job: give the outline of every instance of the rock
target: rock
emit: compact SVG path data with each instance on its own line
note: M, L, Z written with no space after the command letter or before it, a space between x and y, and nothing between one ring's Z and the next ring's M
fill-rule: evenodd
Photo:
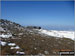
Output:
M41 27L37 26L27 26L27 28L32 29L41 29Z

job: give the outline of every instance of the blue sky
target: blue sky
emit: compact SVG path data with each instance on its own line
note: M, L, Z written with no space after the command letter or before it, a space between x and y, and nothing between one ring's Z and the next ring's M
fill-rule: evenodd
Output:
M70 26L74 26L74 2L72 1L37 1L39 2L35 1L29 1L31 2L27 1L4 1L6 2L1 2L2 17L3 19L7 19L18 23L22 25L63 25L68 26L66 25Z

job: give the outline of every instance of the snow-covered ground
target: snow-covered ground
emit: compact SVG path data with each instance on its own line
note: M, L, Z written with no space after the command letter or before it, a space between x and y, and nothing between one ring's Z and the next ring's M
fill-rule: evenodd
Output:
M6 32L5 31L2 27L1 28L0 26L0 31Z
M5 46L7 43L8 42L0 41L0 45Z
M39 33L45 34L51 36L57 37L61 37L62 39L62 37L69 38L73 40L74 40L74 31L62 31L52 30L48 31L48 30L41 29L37 31L39 31Z
M0 41L0 45L5 46L6 46L6 43L9 47L10 45L10 49L20 49L20 47L14 43L9 43L2 41Z
M15 53L20 54L25 54L25 52L16 51L18 52Z
M20 47L18 46L14 46L16 47L12 47L9 49L20 49Z
M8 46L15 46L17 44L13 43L8 43Z
M5 34L1 34L0 37L4 38L8 38L13 36L10 34L9 35Z

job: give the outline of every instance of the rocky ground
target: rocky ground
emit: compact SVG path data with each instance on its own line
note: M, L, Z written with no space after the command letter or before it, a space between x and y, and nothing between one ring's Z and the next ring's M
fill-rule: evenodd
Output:
M39 32L39 29L40 31L41 27L25 27L18 24L17 23L6 20L0 19L0 41L1 51L1 55L54 55L59 54L59 51L64 50L73 51L74 49L74 40L72 39L63 37L61 38L54 36L47 35Z

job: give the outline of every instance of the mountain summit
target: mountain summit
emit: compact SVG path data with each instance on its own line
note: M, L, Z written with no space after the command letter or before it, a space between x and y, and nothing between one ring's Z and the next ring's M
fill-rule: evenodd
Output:
M21 25L14 22L8 21L9 20L0 19L0 35L1 41L0 39L1 50L1 54L4 55L50 55L59 54L59 51L63 50L67 51L65 50L73 51L74 49L74 40L70 39L71 38L66 38L66 36L62 36L62 37L58 35L56 35L58 33L54 31L44 30L46 29L41 29L41 27L29 26L26 27L22 26ZM67 34L66 32L65 34ZM53 33L54 35L52 35Z

